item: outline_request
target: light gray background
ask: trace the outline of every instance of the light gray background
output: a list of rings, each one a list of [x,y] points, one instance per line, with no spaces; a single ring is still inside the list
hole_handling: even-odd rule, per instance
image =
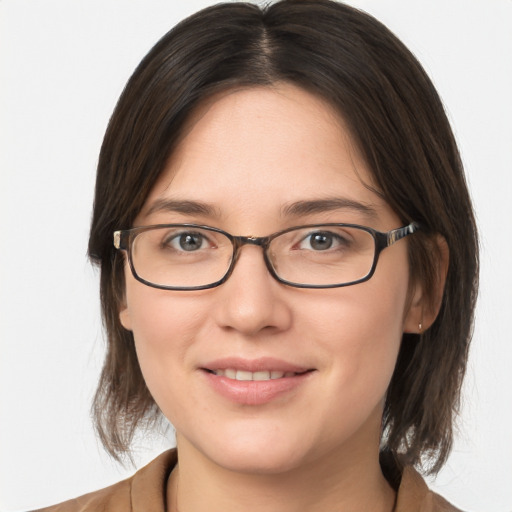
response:
[[[108,119],[125,82],[138,62],[159,37],[183,17],[212,2],[205,0],[4,0],[0,2],[0,492],[0,510],[14,512],[51,504],[110,484],[133,472],[111,462],[102,452],[90,426],[89,405],[101,363],[103,344],[97,295],[97,276],[85,258],[97,155]],[[469,511],[512,512],[512,274],[510,265],[512,258],[512,0],[353,0],[349,3],[364,9],[381,19],[411,48],[429,72],[443,97],[461,148],[478,217],[482,241],[482,281],[476,328],[455,447],[449,462],[432,486],[460,507]],[[140,439],[136,453],[138,466],[149,460],[166,445],[165,439]]]

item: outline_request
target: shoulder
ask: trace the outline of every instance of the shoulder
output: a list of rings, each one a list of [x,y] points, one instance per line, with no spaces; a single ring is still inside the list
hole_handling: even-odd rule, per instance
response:
[[[413,467],[406,467],[403,473],[397,496],[397,502],[395,512],[463,512],[449,503],[446,499],[429,489],[420,474]]]
[[[69,512],[102,511],[117,512],[118,510],[129,511],[131,510],[130,500],[131,478],[95,492],[89,493],[53,506],[48,507],[33,512]]]
[[[38,510],[33,512],[126,512],[144,510],[149,507],[154,512],[164,512],[167,478],[175,465],[177,459],[175,450],[170,450],[162,454],[136,473],[131,477],[101,490],[86,494],[77,498],[66,501],[60,504]]]

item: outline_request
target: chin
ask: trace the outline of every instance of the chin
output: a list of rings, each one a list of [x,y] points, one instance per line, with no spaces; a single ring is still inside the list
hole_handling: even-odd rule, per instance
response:
[[[211,442],[204,438],[198,443],[194,443],[196,449],[214,464],[227,470],[245,474],[276,474],[288,472],[301,464],[305,457],[303,440],[299,439],[295,440],[288,434],[284,440],[281,436],[266,432],[264,436],[252,432],[245,435],[233,435],[219,436]]]
[[[268,475],[285,473],[290,471],[299,466],[301,457],[300,458],[295,450],[289,452],[278,448],[269,447],[264,450],[243,449],[235,450],[231,449],[223,451],[214,462],[225,469],[238,473]]]

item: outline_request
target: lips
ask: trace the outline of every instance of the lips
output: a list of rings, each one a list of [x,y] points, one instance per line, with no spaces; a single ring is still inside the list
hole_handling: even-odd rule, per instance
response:
[[[201,365],[205,369],[209,371],[214,372],[219,370],[234,369],[238,371],[256,372],[273,371],[287,373],[303,373],[311,369],[311,368],[294,364],[280,359],[269,357],[262,357],[255,359],[247,359],[236,357],[229,357],[214,360]]]
[[[206,364],[201,368],[209,384],[214,391],[230,401],[244,405],[262,405],[282,396],[299,390],[302,386],[315,371],[311,368],[301,367],[284,361],[271,358],[262,358],[254,360],[249,360],[237,358],[229,358],[212,361]]]
[[[294,372],[286,372],[278,370],[259,371],[253,372],[231,368],[226,369],[219,369],[211,372],[218,376],[225,377],[233,380],[244,381],[265,381],[295,376],[299,374]]]

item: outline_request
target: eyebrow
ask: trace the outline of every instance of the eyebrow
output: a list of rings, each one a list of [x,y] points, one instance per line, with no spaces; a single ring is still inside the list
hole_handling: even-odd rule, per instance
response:
[[[326,199],[306,200],[297,201],[287,205],[282,208],[282,215],[287,216],[301,216],[338,210],[352,210],[356,212],[361,213],[367,217],[373,219],[378,217],[377,210],[369,204],[364,203],[341,197],[335,197]]]
[[[338,210],[351,210],[362,214],[369,218],[373,219],[378,217],[376,209],[371,205],[356,201],[346,198],[336,197],[334,198],[307,200],[301,200],[283,206],[281,210],[281,215],[285,217],[290,216],[297,217]],[[188,200],[158,199],[151,205],[146,213],[148,215],[159,212],[172,212],[187,215],[199,215],[207,217],[218,218],[221,216],[219,210],[210,204],[203,202]]]
[[[187,200],[159,199],[152,203],[146,214],[147,215],[159,212],[170,212],[179,213],[187,215],[198,215],[210,217],[220,217],[220,212],[213,206],[207,203],[195,201]]]

